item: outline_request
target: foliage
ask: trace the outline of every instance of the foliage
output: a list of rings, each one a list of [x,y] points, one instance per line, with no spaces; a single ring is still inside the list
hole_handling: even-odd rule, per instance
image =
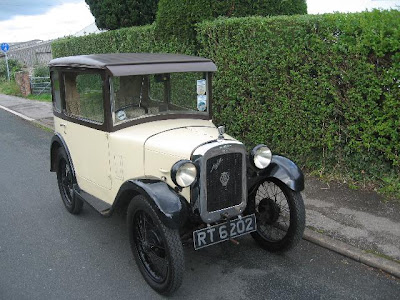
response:
[[[168,41],[159,41],[155,36],[154,25],[148,25],[144,26],[125,28],[118,30],[112,31],[80,37],[70,37],[52,42],[52,49],[53,57],[58,57],[82,54],[114,53],[135,52],[160,52],[193,54],[194,50],[184,43],[179,42],[175,39],[171,39]]]
[[[263,16],[291,15],[302,14],[307,14],[307,6],[306,1],[302,0],[289,0],[285,1],[279,0],[221,0],[217,1],[211,1],[212,8],[217,13],[214,13],[214,17],[218,16],[237,17],[250,16],[254,15]]]
[[[229,132],[250,145],[264,142],[277,152],[292,158],[308,170],[319,170],[323,173],[347,175],[360,182],[376,180],[383,186],[392,185],[387,190],[396,189],[400,196],[398,181],[387,178],[399,178],[400,118],[400,11],[374,11],[369,13],[265,18],[258,17],[235,19],[222,19],[211,22],[205,22],[198,26],[198,36],[202,55],[215,61],[219,69],[214,82],[214,116],[218,124],[226,124]]]
[[[46,65],[38,65],[34,67],[33,72],[33,76],[36,77],[48,77],[50,76],[49,67]]]
[[[40,101],[45,102],[51,102],[52,100],[52,95],[47,93],[43,93],[39,95],[36,95],[32,94],[25,97],[28,99]]]
[[[0,81],[0,94],[4,94],[9,95],[22,97],[24,95],[22,95],[19,87],[15,81],[11,80],[12,81]],[[35,95],[31,94],[26,97],[28,99],[41,101],[46,102],[51,102],[52,98],[51,94],[48,94],[44,93],[39,95]]]
[[[23,66],[22,65],[20,62],[14,59],[8,59],[9,68],[10,74],[10,79],[13,79],[14,77],[15,72],[21,71]],[[0,82],[3,81],[7,80],[7,68],[6,64],[5,59],[1,59],[0,62]]]
[[[98,28],[103,29],[117,29],[125,27],[144,25],[153,23],[156,13],[158,2],[158,0],[84,0],[89,5],[91,12],[95,18]]]
[[[219,69],[213,80],[214,117],[216,124],[226,124],[228,132],[244,142],[250,147],[259,143],[266,143],[274,152],[286,155],[310,171],[347,178],[367,184],[373,180],[382,191],[400,196],[399,172],[400,160],[400,11],[374,11],[355,14],[332,14],[312,16],[297,16],[225,18],[204,22],[197,26],[198,54],[187,40],[183,42],[174,38],[165,43],[156,37],[154,25],[135,27],[83,37],[60,40],[53,43],[53,53],[56,57],[80,54],[118,52],[165,52],[197,54],[213,59]]]
[[[0,81],[0,94],[12,95],[17,96],[21,96],[21,92],[19,87],[15,81],[13,80],[9,81],[5,80],[7,81]]]
[[[284,1],[278,0],[220,0],[216,1],[204,0],[160,0],[159,2],[156,20],[156,31],[158,36],[164,39],[168,39],[173,36],[180,40],[184,40],[195,41],[196,35],[195,28],[195,24],[204,20],[210,20],[220,16],[229,17],[239,17],[255,15],[261,16],[282,15],[307,14],[307,6],[305,0],[288,0]]]

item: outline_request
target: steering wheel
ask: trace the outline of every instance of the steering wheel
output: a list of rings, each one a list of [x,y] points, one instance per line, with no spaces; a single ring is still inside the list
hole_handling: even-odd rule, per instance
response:
[[[124,111],[126,109],[130,107],[134,107],[141,108],[146,112],[144,113],[148,113],[148,108],[146,106],[138,104],[132,103],[126,105],[122,107],[121,107],[114,112],[118,113],[120,111]]]

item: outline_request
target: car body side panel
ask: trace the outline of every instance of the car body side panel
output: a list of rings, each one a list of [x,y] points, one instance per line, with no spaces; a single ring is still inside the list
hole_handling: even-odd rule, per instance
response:
[[[111,198],[104,195],[110,194],[111,186],[111,180],[109,156],[108,138],[108,134],[102,131],[87,127],[55,117],[54,120],[55,131],[61,135],[65,141],[70,152],[76,175],[77,182],[80,188],[90,194],[107,202]]]
[[[110,152],[112,186],[111,193],[109,201],[114,201],[121,186],[127,180],[131,178],[138,178],[144,176],[144,163],[143,138],[131,131],[127,132],[121,132],[127,130],[122,130],[110,134],[109,138]]]

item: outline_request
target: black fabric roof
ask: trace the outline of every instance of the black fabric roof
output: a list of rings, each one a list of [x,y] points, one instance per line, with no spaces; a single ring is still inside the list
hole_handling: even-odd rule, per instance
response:
[[[138,53],[113,53],[111,54],[97,54],[73,56],[58,58],[54,59],[49,62],[50,67],[62,66],[65,67],[81,67],[103,69],[108,69],[113,75],[118,76],[141,74],[175,72],[198,71],[216,71],[217,68],[211,60],[201,57],[173,54]],[[160,72],[156,71],[160,68]]]
[[[52,60],[49,64],[50,66],[63,65],[78,64],[87,65],[91,65],[95,67],[103,67],[113,65],[147,64],[156,63],[190,62],[207,62],[212,61],[205,58],[193,56],[174,54],[143,53],[113,53],[111,54],[97,54],[73,56],[58,58]]]

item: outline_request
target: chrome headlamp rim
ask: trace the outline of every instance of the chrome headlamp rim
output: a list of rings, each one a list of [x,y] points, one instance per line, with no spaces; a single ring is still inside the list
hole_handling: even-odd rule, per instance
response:
[[[173,165],[171,169],[171,178],[174,183],[178,186],[182,188],[188,187],[192,185],[196,182],[198,174],[197,168],[196,166],[192,161],[188,160],[180,160]]]
[[[262,170],[266,168],[270,165],[272,158],[272,154],[271,150],[267,146],[263,144],[258,144],[260,145],[255,146],[251,152],[251,161],[253,165],[253,166],[260,170]]]

